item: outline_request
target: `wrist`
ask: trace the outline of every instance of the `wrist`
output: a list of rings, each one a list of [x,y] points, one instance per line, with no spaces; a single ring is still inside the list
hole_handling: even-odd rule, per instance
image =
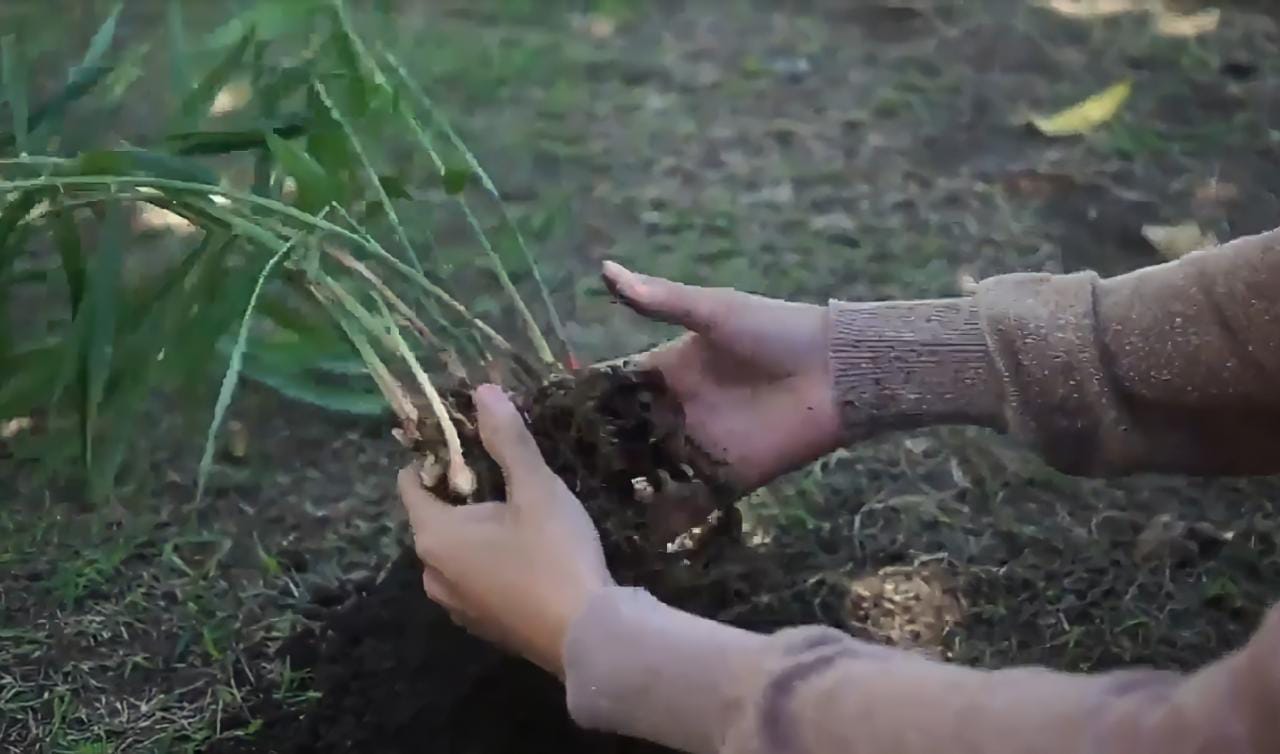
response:
[[[573,594],[564,600],[560,608],[556,611],[541,655],[548,658],[548,662],[538,662],[548,671],[555,675],[563,681],[565,676],[565,641],[572,627],[579,619],[593,599],[616,584],[610,576],[600,579],[594,579],[581,588],[573,590]]]
[[[963,424],[994,427],[1002,425],[1002,393],[976,306],[970,298],[949,299],[858,304],[835,301],[830,302],[828,346],[832,394],[839,414],[841,443],[866,438],[885,432],[949,424]]]

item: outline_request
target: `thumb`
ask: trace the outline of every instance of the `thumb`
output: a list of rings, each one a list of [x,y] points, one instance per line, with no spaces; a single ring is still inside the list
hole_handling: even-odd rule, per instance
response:
[[[680,325],[696,332],[706,333],[719,321],[726,291],[693,286],[633,272],[614,262],[609,261],[603,264],[602,277],[607,288],[628,306],[642,316],[670,324]]]
[[[502,469],[509,483],[518,483],[518,479],[547,469],[540,450],[519,412],[502,390],[494,385],[482,385],[476,389],[474,397],[479,431],[484,447]]]

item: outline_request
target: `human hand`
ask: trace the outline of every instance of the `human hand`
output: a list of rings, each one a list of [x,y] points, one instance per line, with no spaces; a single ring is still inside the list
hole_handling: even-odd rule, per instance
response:
[[[748,491],[830,452],[840,446],[840,418],[834,395],[827,350],[828,316],[826,307],[770,299],[725,288],[700,288],[631,272],[616,263],[606,262],[603,271],[604,283],[631,308],[647,318],[683,326],[691,332],[637,358],[640,365],[658,369],[684,407],[688,434],[708,453],[726,463],[731,481]]]
[[[502,468],[509,500],[454,507],[435,497],[422,486],[415,468],[405,468],[399,475],[399,492],[413,530],[416,551],[423,564],[423,585],[428,597],[445,607],[456,621],[475,634],[519,654],[563,678],[562,646],[569,626],[594,592],[612,584],[597,531],[581,504],[547,465],[518,411],[498,387],[486,385],[475,391],[478,426],[485,448]]]

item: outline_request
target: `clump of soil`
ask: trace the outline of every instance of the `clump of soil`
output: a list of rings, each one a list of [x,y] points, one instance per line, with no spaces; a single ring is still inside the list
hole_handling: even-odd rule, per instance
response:
[[[335,754],[353,752],[460,754],[653,752],[664,750],[646,743],[579,730],[568,716],[561,683],[534,666],[470,636],[422,593],[419,563],[411,548],[406,548],[377,584],[332,614],[319,629],[294,636],[281,648],[293,668],[309,669],[317,699],[300,713],[273,707],[266,689],[256,716],[266,721],[253,736],[219,742],[211,751]],[[680,407],[656,373],[617,368],[587,370],[571,378],[554,378],[517,401],[550,466],[581,499],[599,529],[613,573],[620,582],[644,586],[671,603],[707,615],[723,609],[734,599],[734,588],[711,568],[736,542],[740,528],[731,490],[718,479],[715,468],[686,438]],[[468,392],[458,389],[447,396],[458,416],[466,456],[478,476],[475,500],[503,499],[502,474],[480,445]],[[650,514],[674,497],[708,514],[684,531]]]
[[[741,531],[731,487],[721,479],[715,463],[686,437],[681,405],[666,388],[658,372],[613,366],[582,371],[573,377],[552,379],[517,400],[548,464],[580,499],[598,528],[612,573],[622,583],[641,585],[668,596],[686,590],[700,579],[700,571]],[[470,392],[459,388],[446,395],[455,413],[465,456],[477,475],[477,487],[471,501],[505,500],[502,472],[485,451],[477,430]],[[439,445],[424,426],[423,439],[415,449],[428,453]],[[443,477],[433,488],[442,498],[453,498]]]

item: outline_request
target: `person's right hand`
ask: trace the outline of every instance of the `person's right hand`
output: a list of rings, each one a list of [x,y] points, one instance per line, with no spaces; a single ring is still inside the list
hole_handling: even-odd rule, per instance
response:
[[[688,333],[656,349],[635,357],[640,366],[658,369],[683,406],[688,432],[693,440],[716,459],[726,463],[730,480],[747,493],[784,473],[804,465],[839,447],[841,437],[839,411],[834,396],[828,356],[828,313],[826,307],[775,300],[724,288],[700,288],[631,272],[616,263],[605,262],[603,276],[607,287],[632,309],[646,317],[688,328]]]

